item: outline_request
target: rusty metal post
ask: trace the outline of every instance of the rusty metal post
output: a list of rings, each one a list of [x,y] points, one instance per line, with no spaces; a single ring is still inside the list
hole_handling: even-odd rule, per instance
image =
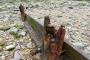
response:
[[[61,25],[61,26],[57,32],[57,36],[59,40],[58,45],[58,55],[59,53],[58,58],[61,56],[63,46],[65,35],[65,26]]]
[[[46,43],[45,46],[46,47],[50,47],[46,50],[48,51],[47,54],[47,60],[60,60],[61,59],[60,56],[61,55],[63,46],[65,34],[65,28],[62,24],[61,27],[60,26],[59,30],[54,30],[56,29],[52,26],[48,26],[50,25],[50,20],[48,16],[46,16],[44,21],[44,25],[46,33],[45,35],[45,39],[44,43]],[[52,44],[52,38],[55,38],[55,40]],[[49,34],[49,35],[48,36],[48,34]],[[49,39],[49,37],[50,37],[50,38]]]
[[[45,16],[44,19],[44,24],[45,36],[45,41],[44,42],[46,47],[49,43],[49,37],[50,37],[52,36],[48,36],[48,34],[53,36],[51,37],[53,37],[55,32],[56,32],[55,28],[52,26],[50,26],[50,20],[49,16]]]
[[[23,20],[24,22],[27,18],[26,19],[26,14],[24,10],[24,8],[21,4],[19,7],[19,8],[21,15],[22,22]]]
[[[50,23],[50,19],[49,16],[45,16],[44,19],[44,28],[45,32],[43,46],[44,44],[44,53],[43,51],[44,55],[43,59],[44,57],[44,60],[47,60],[48,53],[47,49],[48,50],[49,39],[48,35],[47,28]]]
[[[50,21],[49,16],[46,16],[44,19],[44,28],[46,33],[45,34],[45,39],[44,43],[46,43],[44,45],[46,50],[47,48],[47,53],[46,51],[47,55],[47,60],[60,60],[60,56],[62,52],[63,42],[64,44],[65,31],[64,26],[62,24],[61,27],[60,26],[59,30],[54,30],[56,29],[52,26],[50,26]],[[53,43],[52,42],[52,38],[54,38],[55,39]]]
[[[45,16],[44,19],[44,27],[48,25],[49,23],[50,25],[50,20],[49,16]]]

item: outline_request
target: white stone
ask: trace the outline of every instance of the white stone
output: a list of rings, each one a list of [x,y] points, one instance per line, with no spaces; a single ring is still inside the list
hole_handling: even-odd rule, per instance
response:
[[[89,45],[86,49],[89,51],[90,51],[90,47]]]
[[[8,45],[7,47],[6,45],[6,50],[9,50],[15,48],[15,45]]]
[[[3,54],[2,56],[2,60],[5,60],[5,56]]]
[[[20,30],[19,35],[25,36],[26,32],[25,31],[21,31]]]
[[[27,48],[33,48],[33,46],[31,42],[27,44]]]
[[[12,60],[20,60],[21,58],[20,52],[18,51],[17,50],[14,54],[14,59]]]
[[[86,46],[81,42],[76,42],[72,44],[78,48],[84,48]]]
[[[15,49],[17,50],[21,48],[20,45],[17,45]]]
[[[8,31],[13,32],[17,33],[18,29],[15,27],[12,28]]]

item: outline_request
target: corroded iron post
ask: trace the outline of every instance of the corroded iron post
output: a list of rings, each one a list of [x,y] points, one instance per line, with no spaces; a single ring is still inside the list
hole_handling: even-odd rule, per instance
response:
[[[61,25],[61,26],[57,32],[57,34],[56,35],[59,40],[58,45],[58,57],[56,58],[60,58],[61,56],[63,46],[65,35],[65,26]]]
[[[60,56],[61,56],[63,44],[64,43],[65,31],[64,27],[62,24],[61,27],[60,26],[59,30],[57,30],[52,26],[50,25],[50,21],[49,16],[46,16],[44,19],[44,27],[46,32],[45,35],[45,39],[44,44],[45,42],[44,46],[45,44],[45,48],[47,55],[46,53],[47,57],[47,60],[61,60]]]
[[[22,22],[23,20],[24,22],[27,18],[26,19],[26,14],[24,10],[24,8],[21,4],[19,7],[19,8],[21,15]]]
[[[24,23],[23,23],[26,30],[27,34],[29,34],[31,38],[33,43],[35,44],[36,50],[34,53],[34,54],[38,53],[42,53],[41,56],[41,60],[42,60],[43,54],[42,56],[43,52],[43,44],[42,46],[43,41],[44,37],[43,39],[44,35],[44,30],[42,26],[38,23],[36,22],[38,21],[36,21],[31,17],[27,15],[24,11],[24,8],[21,4],[19,7],[21,15],[21,18]]]

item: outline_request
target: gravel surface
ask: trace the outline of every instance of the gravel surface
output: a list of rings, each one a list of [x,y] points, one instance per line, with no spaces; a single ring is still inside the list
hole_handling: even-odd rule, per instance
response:
[[[34,52],[36,49],[34,43],[30,40],[32,40],[30,36],[26,33],[26,28],[25,30],[24,25],[20,18],[19,6],[21,2],[19,0],[18,4],[17,2],[12,2],[9,0],[9,2],[8,0],[6,4],[6,1],[0,1],[0,60],[18,60],[22,59],[25,60],[29,60],[33,59]],[[38,57],[40,57],[39,55]],[[37,57],[36,59],[38,59]]]
[[[24,5],[26,8],[25,10],[27,14],[34,18],[43,25],[43,22],[44,16],[50,15],[49,16],[51,20],[51,23],[57,30],[61,24],[65,25],[66,30],[66,34],[65,39],[67,41],[75,47],[79,48],[79,49],[83,50],[83,52],[89,56],[90,56],[90,27],[89,20],[90,14],[89,10],[90,12],[90,4],[89,2],[81,1],[52,1],[54,0],[50,1],[51,0],[47,1],[43,1],[39,2],[34,1],[34,2],[30,0],[31,1],[26,0],[26,2],[22,0],[22,3],[21,0],[17,0],[16,2],[11,0],[7,1],[8,0],[3,1],[1,0],[0,3],[0,41],[4,41],[1,43],[0,44],[0,60],[6,60],[4,59],[10,60],[17,59],[15,60],[23,59],[27,58],[28,60],[28,53],[24,54],[25,52],[31,50],[27,48],[27,44],[29,44],[29,45],[31,44],[31,40],[28,35],[25,35],[25,31],[24,27],[23,29],[20,29],[22,25],[23,28],[23,22],[21,22],[19,9],[18,8],[20,4]],[[20,33],[16,35],[22,35],[22,36],[24,35],[26,36],[22,38],[21,36],[19,39],[14,38],[16,37],[12,35],[8,32],[14,32],[16,34],[18,30],[19,32]],[[8,50],[8,49],[12,49],[12,48],[15,50],[9,51]],[[19,28],[15,26],[19,25],[17,24],[21,24],[19,26]],[[23,55],[26,58],[22,58]],[[18,57],[16,56],[17,54],[18,56]],[[30,42],[30,44],[28,43]],[[8,43],[5,43],[6,42]],[[20,53],[17,53],[18,52]]]

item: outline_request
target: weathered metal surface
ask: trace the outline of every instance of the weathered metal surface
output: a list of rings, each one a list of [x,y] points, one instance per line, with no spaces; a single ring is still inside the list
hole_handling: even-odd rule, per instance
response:
[[[46,34],[45,32],[45,37],[47,41],[44,41],[48,44],[45,45],[44,43],[45,47],[45,48],[47,52],[46,51],[47,55],[47,60],[61,60],[60,56],[61,56],[62,49],[64,41],[65,31],[64,26],[62,26],[58,29],[60,30],[55,31],[57,30],[52,26],[50,25],[50,21],[49,16],[46,16],[44,19],[44,26],[45,30]],[[47,39],[48,37],[48,41]]]
[[[77,52],[81,50],[76,50],[66,42],[64,42],[64,47],[63,47],[66,51],[66,53],[68,56],[70,60],[90,60],[84,56],[81,54],[79,53],[81,52]]]
[[[41,48],[42,46],[42,42],[44,34],[41,32],[44,32],[43,28],[40,27],[43,27],[32,18],[30,17],[26,14],[25,15],[24,8],[21,4],[19,8],[20,9],[22,21],[24,22],[25,29],[27,30],[27,33],[29,33],[31,37],[33,42],[35,43],[38,48]]]
[[[46,25],[49,24],[48,22],[50,22],[50,20],[48,19],[48,17],[45,18],[47,20],[44,20],[44,26],[40,25],[35,19],[33,19],[31,17],[29,17],[29,20],[32,20],[33,22],[34,23],[33,25],[30,23],[30,25],[32,25],[31,27],[33,28],[34,31],[38,33],[36,33],[38,37],[42,38],[43,37],[43,39],[42,39],[42,49],[45,49],[42,51],[44,55],[45,54],[45,55],[48,55],[46,54],[47,53],[47,50],[46,50],[48,47],[45,47],[48,46],[49,43],[48,42],[49,42],[49,39],[50,37],[47,36],[47,33],[43,30],[46,29]],[[69,44],[67,41],[64,41],[64,47],[63,48],[64,48],[64,50],[66,50],[66,54],[69,56],[70,60],[90,60],[89,57],[86,54],[84,55],[84,53],[79,50],[79,49],[76,48],[73,48],[73,46]],[[21,13],[21,17],[26,15],[26,14]],[[47,58],[46,58],[47,56],[42,56],[45,57],[45,58],[43,58],[43,60],[47,60]],[[64,33],[62,34],[62,37],[64,37],[65,31],[63,29]],[[59,49],[62,49],[62,47],[59,47]],[[45,37],[42,36],[45,34]],[[58,36],[59,34],[56,33]],[[36,29],[38,29],[37,31]],[[40,34],[39,36],[38,34]],[[63,39],[63,38],[60,38]],[[63,45],[63,44],[60,44]],[[34,29],[34,28],[36,28]],[[24,10],[23,10],[24,11]],[[24,19],[24,18],[23,18]],[[26,19],[27,20],[27,19]],[[28,21],[29,22],[29,21]],[[45,21],[46,21],[46,22]],[[35,24],[35,25],[34,24]],[[34,26],[33,25],[34,25]],[[45,27],[44,26],[45,26]],[[38,27],[39,27],[39,28]],[[59,29],[60,30],[60,29]],[[60,33],[60,32],[59,33]],[[42,60],[42,59],[41,59]],[[67,59],[66,60],[67,60]]]

